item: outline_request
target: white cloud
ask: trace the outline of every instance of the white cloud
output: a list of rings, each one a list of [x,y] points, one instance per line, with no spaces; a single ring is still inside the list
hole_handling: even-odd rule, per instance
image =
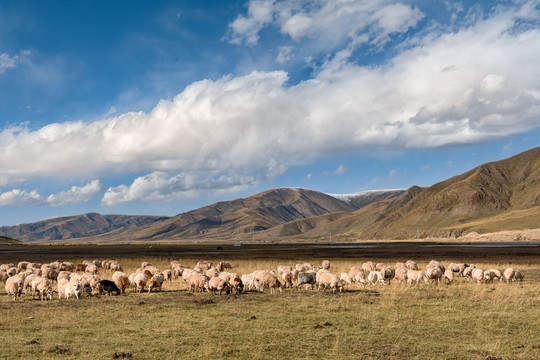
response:
[[[345,173],[346,171],[346,167],[343,165],[341,163],[333,173],[336,175],[341,175]]]
[[[171,176],[168,173],[156,171],[144,176],[139,177],[134,180],[132,184],[128,186],[124,185],[109,188],[105,193],[102,199],[102,204],[110,206],[132,201],[153,202],[171,201],[195,198],[204,194],[218,194],[224,191],[229,192],[236,192],[249,186],[253,186],[254,182],[254,178],[233,178],[222,175],[216,178],[201,178],[197,175],[185,174],[179,174]]]
[[[26,50],[23,50],[17,55],[10,56],[9,54],[5,53],[0,54],[0,74],[4,73],[6,70],[15,68],[30,55],[30,51]]]
[[[36,189],[30,191],[18,189],[14,189],[0,194],[0,206],[18,207],[29,206],[39,206],[43,205],[58,206],[70,205],[77,204],[88,201],[91,197],[101,190],[101,188],[99,180],[94,180],[82,187],[76,186],[72,186],[70,190],[60,192],[56,194],[51,194],[45,200]]]
[[[273,13],[272,7],[274,4],[274,0],[252,0],[249,4],[247,16],[240,16],[233,21],[229,26],[230,33],[230,37],[229,41],[234,44],[240,44],[244,42],[248,45],[253,45],[257,43],[259,38],[259,31],[266,25],[272,21]]]
[[[35,190],[29,191],[17,189],[14,189],[0,194],[0,206],[18,207],[25,206],[30,206],[43,205],[45,202],[41,195]]]
[[[538,126],[540,82],[540,68],[537,61],[540,57],[540,29],[522,26],[521,8],[502,9],[459,31],[418,38],[417,45],[404,50],[383,66],[362,67],[348,62],[345,48],[342,57],[330,60],[312,79],[287,87],[288,74],[282,71],[255,72],[239,77],[226,76],[215,81],[203,80],[190,85],[173,99],[160,101],[151,112],[131,112],[89,123],[81,121],[52,124],[36,130],[21,126],[4,129],[0,134],[0,185],[12,184],[38,176],[98,176],[104,173],[147,173],[129,185],[125,184],[110,188],[102,199],[105,205],[137,200],[158,201],[173,198],[185,198],[204,191],[196,181],[189,182],[188,176],[206,183],[213,192],[220,183],[223,191],[249,185],[281,174],[291,165],[303,163],[320,156],[377,146],[398,148],[425,148],[464,143],[474,143],[525,131]]]
[[[86,202],[92,198],[95,194],[101,191],[101,186],[99,180],[94,180],[82,187],[72,186],[70,190],[60,192],[56,194],[52,194],[47,197],[47,204],[54,206],[62,206],[83,203],[81,202]]]
[[[394,169],[390,170],[390,171],[388,175],[388,179],[392,179],[396,177],[398,175],[398,171],[399,170]]]
[[[288,61],[292,58],[292,53],[293,47],[291,46],[283,46],[279,48],[279,53],[275,61],[281,64],[282,64]]]

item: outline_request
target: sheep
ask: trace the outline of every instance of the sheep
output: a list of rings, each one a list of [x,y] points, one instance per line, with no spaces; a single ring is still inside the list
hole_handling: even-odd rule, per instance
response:
[[[71,296],[75,296],[78,299],[82,300],[83,296],[84,288],[82,283],[78,280],[74,278],[73,280],[61,279],[58,283],[58,292],[59,298],[64,296],[66,300]]]
[[[241,279],[236,273],[235,273],[224,272],[220,273],[218,277],[226,281],[230,288],[235,290],[237,294],[239,294],[243,291],[244,285]]]
[[[451,263],[448,265],[448,269],[453,272],[457,273],[460,275],[462,275],[464,270],[468,267],[469,267],[469,265],[464,263]]]
[[[13,276],[19,273],[19,272],[18,268],[14,267],[10,267],[12,268],[7,269],[7,271],[6,271],[9,276]]]
[[[145,262],[142,262],[140,267],[143,268],[145,268],[150,266],[154,267],[152,266],[154,265],[149,262],[143,261]]]
[[[483,281],[484,279],[484,272],[483,270],[479,268],[475,268],[472,272],[471,274],[471,278],[479,283]]]
[[[137,270],[136,268],[136,273],[143,273],[149,278],[151,278],[153,276],[152,272],[149,272],[151,271],[145,268],[138,268]]]
[[[486,283],[491,282],[493,282],[495,278],[496,278],[500,280],[502,276],[499,270],[493,269],[489,269],[485,271],[484,272],[484,280]]]
[[[433,282],[440,283],[440,282],[444,275],[444,270],[437,266],[433,266],[435,267],[427,267],[425,271],[425,274],[428,280],[433,280]]]
[[[185,268],[182,273],[181,275],[185,282],[188,283],[189,283],[189,279],[194,275],[199,274],[197,275],[202,275],[202,274],[192,269]]]
[[[132,286],[136,286],[134,280],[134,279],[137,274],[138,273],[131,273],[128,277],[128,279],[131,287]]]
[[[500,282],[502,279],[502,275],[500,271],[496,269],[489,269],[486,271],[490,271],[492,274],[493,279],[497,278]]]
[[[194,293],[196,288],[197,289],[201,292],[205,290],[208,290],[208,281],[209,279],[205,275],[196,273],[189,277],[189,290]]]
[[[515,270],[515,272],[513,280],[516,281],[521,281],[519,282],[523,281],[524,275],[522,275],[522,274],[519,270]]]
[[[91,294],[99,290],[99,283],[102,279],[98,275],[94,274],[84,273],[83,272],[82,277],[88,281],[89,289]],[[83,281],[83,286],[86,286],[84,282]]]
[[[26,270],[28,265],[30,264],[29,262],[25,261],[20,261],[17,265],[17,267],[19,271]]]
[[[133,283],[134,283],[136,287],[138,292],[141,293],[146,285],[148,281],[148,277],[146,274],[142,273],[135,273],[135,275],[133,279]]]
[[[395,270],[393,267],[389,266],[385,266],[379,271],[381,271],[384,277],[385,282],[388,282],[389,285],[392,279],[395,277]]]
[[[117,271],[112,275],[112,279],[119,289],[121,290],[122,294],[126,293],[125,292],[125,288],[130,284],[128,276],[124,273],[119,271]]]
[[[413,280],[417,285],[422,279],[426,284],[428,283],[428,279],[422,270],[413,270],[409,269],[407,272],[407,284],[412,284]]]
[[[318,285],[318,289],[320,292],[322,286],[323,291],[328,288],[331,288],[334,293],[338,289],[341,293],[343,290],[343,283],[337,275],[330,273],[323,272],[319,275]]]
[[[405,266],[407,266],[407,269],[412,270],[418,270],[418,264],[413,260],[408,260],[405,262]]]
[[[211,268],[212,264],[211,262],[207,261],[201,261],[196,264],[195,268],[199,268],[202,269],[203,272],[209,270]]]
[[[354,266],[350,268],[349,272],[349,276],[351,280],[351,282],[360,284],[365,287],[366,282],[365,275],[363,270],[355,266]]]
[[[76,271],[79,272],[85,272],[86,270],[87,264],[85,264],[81,263],[76,266]]]
[[[148,291],[150,293],[152,289],[157,289],[160,291],[162,290],[162,286],[164,281],[165,281],[163,274],[158,272],[159,273],[154,274],[147,283]]]
[[[120,295],[120,290],[113,281],[107,280],[101,280],[99,283],[99,291],[101,295],[104,292],[108,292],[106,293],[110,296],[115,291],[116,295]]]
[[[57,282],[61,280],[62,279],[69,279],[71,274],[71,272],[67,271],[60,271],[57,276]]]
[[[0,266],[0,270],[7,272],[8,269],[14,267],[14,264],[12,263],[8,263],[10,264],[1,264]]]
[[[241,276],[241,280],[244,285],[245,289],[249,290],[247,291],[256,290],[256,286],[255,281],[253,274],[244,274]]]
[[[176,266],[172,268],[172,272],[175,279],[178,279],[179,276],[182,276],[184,269],[182,266]]]
[[[349,275],[349,273],[344,273],[344,272],[340,274],[340,278],[342,282],[347,284],[350,285],[352,284],[352,280]]]
[[[401,283],[407,280],[407,274],[408,270],[407,267],[397,267],[395,270],[395,274],[394,278]]]
[[[285,288],[290,287],[291,289],[293,285],[292,280],[292,272],[285,272],[281,274],[281,278],[282,278],[284,282]]]
[[[224,280],[220,278],[216,277],[213,277],[209,279],[208,284],[208,289],[211,290],[214,295],[215,295],[215,291],[218,290],[220,295],[221,295],[224,290],[228,295],[230,291],[230,288],[228,284],[225,280]]]
[[[285,265],[279,265],[277,268],[278,274],[281,276],[283,273],[288,272],[292,272],[293,270],[293,268],[289,266]]]
[[[97,266],[98,268],[102,267],[102,262],[98,260],[94,260],[93,259],[92,264]]]
[[[35,287],[35,289],[39,294],[41,302],[42,301],[46,301],[47,299],[52,300],[53,294],[57,291],[53,291],[51,283],[48,279],[46,279],[40,278],[44,280],[42,280],[37,283]]]
[[[116,262],[112,262],[109,267],[109,270],[114,271],[123,271],[123,267],[119,263],[115,261]]]
[[[312,290],[313,290],[314,286],[316,283],[316,274],[311,272],[300,272],[298,275],[298,280],[296,288],[298,290],[300,286],[305,285],[310,285]]]
[[[504,273],[504,281],[505,279],[507,283],[511,283],[509,282],[512,281],[515,275],[515,270],[512,268],[507,268],[506,270],[505,268],[503,275]]]
[[[49,268],[42,269],[42,277],[45,278],[50,279],[48,280],[54,281],[56,280],[59,272],[55,269],[51,267],[47,267]]]
[[[295,267],[299,272],[304,272],[309,270],[313,270],[314,268],[313,264],[309,263],[305,262],[307,263],[300,264],[296,264]]]
[[[401,262],[398,262],[395,264],[395,268],[396,270],[400,268],[407,269],[407,267],[405,263]]]
[[[171,269],[173,269],[177,267],[183,267],[181,268],[185,267],[179,262],[175,260],[170,262]]]
[[[472,266],[466,267],[463,271],[462,275],[470,280],[472,280],[472,273],[475,268],[476,268],[473,264]]]
[[[151,276],[152,276],[158,273],[161,273],[161,270],[155,266],[151,265],[144,268],[145,269],[150,272]]]
[[[88,264],[85,269],[85,272],[93,274],[99,274],[97,266],[93,264]]]
[[[387,266],[385,263],[377,263],[375,266],[375,270],[377,271],[381,271],[383,268]]]
[[[18,279],[13,278],[15,277],[12,277],[8,278],[5,285],[5,289],[9,299],[10,297],[15,301],[18,295],[19,296],[20,294],[19,283]]]
[[[222,261],[217,264],[216,269],[220,272],[222,272],[227,269],[232,269],[233,267],[229,262],[225,261]]]
[[[454,280],[454,272],[449,268],[450,269],[446,269],[444,273],[444,278],[446,282],[447,280],[449,284],[450,283]]]
[[[34,279],[38,277],[40,277],[36,274],[29,274],[25,279],[23,284],[23,288],[26,296],[28,288],[29,289],[31,289],[31,284]]]
[[[164,280],[167,281],[167,280],[170,281],[172,280],[172,270],[168,269],[166,270],[165,270],[161,272],[164,277]]]
[[[71,262],[62,262],[60,266],[59,270],[63,271],[67,271],[71,272],[75,270],[76,266]]]
[[[361,267],[363,271],[369,273],[370,271],[374,271],[376,270],[375,265],[372,261],[369,261],[362,264]]]
[[[322,268],[326,270],[328,270],[330,267],[330,261],[328,260],[323,260],[322,263]]]
[[[385,274],[381,271],[370,271],[368,275],[367,282],[372,285],[373,285],[378,282],[379,282],[383,285],[385,285],[386,284],[385,279]]]
[[[207,277],[211,278],[214,277],[218,277],[219,275],[219,271],[217,269],[213,268],[212,268],[208,270],[204,273]]]
[[[6,271],[0,270],[0,281],[2,282],[6,282],[6,281],[9,277],[9,275],[5,272]]]
[[[274,293],[276,288],[282,293],[283,286],[275,275],[268,271],[264,270],[258,270],[252,273],[256,281],[257,290],[260,292],[264,292],[264,288],[270,288],[270,293]]]
[[[426,271],[429,268],[439,268],[440,272],[444,274],[445,268],[440,262],[435,260],[431,260],[426,267]]]

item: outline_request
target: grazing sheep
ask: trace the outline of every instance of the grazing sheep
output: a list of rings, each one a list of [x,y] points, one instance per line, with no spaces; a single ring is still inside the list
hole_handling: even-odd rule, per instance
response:
[[[381,271],[370,271],[367,278],[367,282],[372,285],[373,285],[378,282],[379,282],[383,285],[386,285],[385,278],[385,274]]]
[[[62,262],[59,270],[63,271],[67,271],[71,272],[75,270],[76,268],[75,264],[71,262]]]
[[[149,262],[143,261],[145,262],[142,262],[140,267],[143,268],[145,268],[151,266],[153,267],[154,265]]]
[[[184,269],[184,267],[180,266],[176,266],[172,268],[172,272],[175,279],[178,279],[179,276],[182,276]]]
[[[244,285],[240,277],[235,273],[225,272],[221,272],[218,277],[226,281],[230,288],[235,290],[237,294],[239,294],[243,291]]]
[[[365,287],[366,281],[365,275],[363,270],[355,266],[351,267],[351,268],[349,272],[349,276],[352,282],[360,284]]]
[[[471,274],[471,278],[479,283],[481,283],[484,279],[484,272],[483,270],[479,268],[475,268],[472,272]]]
[[[143,273],[135,273],[135,275],[133,279],[133,283],[134,283],[136,287],[138,292],[140,293],[143,291],[147,284],[149,279],[147,275]]]
[[[85,272],[86,270],[87,264],[85,264],[81,263],[76,266],[76,271],[79,272]]]
[[[521,281],[519,282],[523,281],[524,275],[522,275],[522,274],[519,270],[515,270],[515,272],[514,276],[513,281]]]
[[[60,271],[58,274],[57,278],[57,282],[63,279],[70,279],[71,272],[69,271]]]
[[[450,269],[446,269],[444,273],[444,279],[449,283],[451,283],[454,279],[454,272],[449,268]]]
[[[323,291],[328,288],[331,288],[334,293],[338,289],[341,293],[343,290],[343,283],[337,275],[331,273],[321,272],[323,273],[319,273],[318,286],[318,290],[320,291],[322,286]]]
[[[384,266],[380,271],[383,273],[384,279],[389,285],[391,281],[395,276],[395,270],[393,267],[389,266]]]
[[[280,265],[277,267],[277,271],[280,276],[284,273],[287,272],[292,272],[293,270],[293,268],[289,266],[285,265]]]
[[[85,269],[85,272],[93,274],[98,274],[98,267],[96,265],[92,264],[88,264]]]
[[[8,275],[11,276],[17,275],[19,271],[16,267],[12,267],[8,269],[7,272]]]
[[[104,294],[102,293],[105,292],[110,296],[113,292],[117,294],[115,295],[120,295],[121,291],[120,290],[113,281],[107,280],[101,280],[99,283],[99,290],[100,294]]]
[[[14,264],[10,263],[8,264],[1,264],[0,266],[0,270],[7,272],[8,269],[14,267]]]
[[[166,270],[165,270],[161,272],[164,277],[165,281],[171,281],[172,279],[172,270],[168,269]]]
[[[515,270],[512,268],[507,268],[506,270],[505,268],[503,275],[504,273],[504,280],[508,283],[510,283],[513,279],[515,275]]]
[[[498,279],[500,282],[502,279],[502,275],[500,271],[496,269],[488,269],[487,271],[491,272],[492,274],[491,276],[493,281],[493,279]]]
[[[52,300],[53,295],[56,291],[53,291],[51,283],[48,279],[40,278],[41,280],[37,282],[34,288],[39,294],[41,302],[42,301],[46,301],[47,299]],[[34,281],[36,280],[35,278]]]
[[[381,271],[383,268],[387,266],[385,263],[377,263],[375,266],[375,270],[377,271]]]
[[[135,287],[136,286],[134,280],[134,279],[137,274],[138,273],[131,273],[128,277],[128,278],[130,285],[131,286]]]
[[[450,263],[448,266],[448,270],[449,270],[460,275],[463,275],[464,270],[468,267],[469,267],[469,265],[464,263]]]
[[[369,261],[362,264],[361,267],[364,272],[369,273],[370,271],[374,271],[376,270],[375,263],[371,262],[373,261]]]
[[[195,268],[199,268],[202,269],[202,272],[209,270],[212,266],[212,263],[208,261],[201,261],[196,264]]]
[[[400,268],[407,269],[407,267],[405,263],[401,262],[398,262],[395,264],[395,268],[396,270]]]
[[[311,289],[313,290],[313,289],[316,284],[316,274],[311,272],[300,272],[298,275],[298,280],[296,288],[298,290],[300,286],[305,285],[310,285]]]
[[[462,275],[468,279],[470,280],[468,281],[472,280],[472,273],[475,268],[476,268],[473,264],[472,266],[466,267],[463,271]]]
[[[395,279],[401,283],[407,280],[407,274],[408,270],[407,267],[397,267],[395,270],[395,274],[394,279]]]
[[[208,277],[210,278],[214,277],[218,277],[220,272],[216,269],[214,268],[212,268],[203,273]]]
[[[276,288],[282,293],[283,286],[275,275],[268,271],[264,270],[258,270],[253,272],[253,275],[255,279],[256,283],[257,290],[260,292],[264,292],[264,288],[270,289],[270,293],[274,293]]]
[[[419,270],[418,264],[415,261],[411,260],[407,260],[405,264],[407,268],[408,269],[417,271],[418,270]]]
[[[148,291],[150,293],[152,289],[157,289],[158,291],[162,291],[162,286],[165,279],[162,273],[158,272],[153,275],[147,283]]]
[[[444,272],[441,268],[437,266],[431,267],[428,266],[425,271],[425,274],[428,280],[433,280],[433,282],[440,283],[440,282],[442,278],[443,280]]]
[[[112,261],[109,266],[109,270],[114,271],[123,271],[123,267],[121,266],[119,262],[115,261]]]
[[[31,291],[31,284],[34,279],[38,277],[40,277],[36,274],[29,274],[25,279],[23,284],[23,288],[26,296],[27,294],[27,290],[30,289]]]
[[[208,290],[208,281],[209,279],[205,275],[197,273],[194,274],[189,277],[189,290],[194,293],[196,288],[197,289],[201,292],[205,290],[209,291]]]
[[[119,271],[117,271],[113,273],[112,278],[113,281],[123,294],[125,293],[125,288],[130,284],[128,276],[124,273]]]
[[[177,267],[179,267],[183,268],[184,266],[178,261],[175,260],[170,262],[171,269],[173,269]]]
[[[63,295],[67,301],[70,296],[74,296],[78,299],[83,299],[83,286],[81,282],[75,278],[71,280],[64,279],[58,280],[58,294],[60,299]]]
[[[9,277],[11,278],[8,278],[5,285],[5,289],[9,299],[11,296],[12,300],[16,300],[17,296],[19,296],[21,291],[20,292],[19,285],[19,281],[13,277]]]
[[[216,277],[213,277],[209,279],[208,284],[208,289],[211,290],[214,295],[217,289],[218,290],[220,295],[221,295],[224,290],[228,295],[230,292],[230,288],[227,282],[224,280],[220,278]]]
[[[154,275],[150,272],[151,271],[145,268],[138,268],[136,271],[136,273],[143,273],[149,278],[150,278]]]
[[[0,271],[0,281],[2,282],[6,282],[6,281],[9,277],[9,275],[4,271]]]
[[[407,283],[410,284],[414,281],[417,285],[420,281],[424,281],[427,285],[428,279],[424,273],[420,270],[410,270],[410,268],[407,272]]]
[[[28,265],[30,264],[29,262],[25,261],[20,261],[17,265],[17,267],[19,271],[26,270]]]
[[[241,276],[241,280],[244,285],[244,288],[248,290],[249,291],[256,290],[256,286],[255,279],[253,275],[254,274],[244,274]]]
[[[352,280],[349,275],[349,273],[341,273],[340,276],[340,278],[342,282],[347,284],[350,285],[352,284]]]
[[[57,280],[57,279],[59,272],[51,267],[47,267],[43,270],[42,268],[42,277],[50,280],[53,281]]]

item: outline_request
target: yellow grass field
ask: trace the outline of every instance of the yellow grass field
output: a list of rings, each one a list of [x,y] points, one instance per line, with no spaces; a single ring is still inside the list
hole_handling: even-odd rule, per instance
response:
[[[23,295],[15,301],[9,300],[2,284],[0,291],[0,335],[3,340],[0,352],[1,359],[100,359],[121,358],[144,359],[196,359],[200,358],[265,359],[540,359],[540,262],[536,255],[518,255],[514,257],[485,253],[466,260],[473,260],[478,267],[503,269],[512,266],[525,274],[524,282],[479,284],[460,279],[451,284],[409,286],[395,282],[388,286],[347,286],[342,293],[289,289],[277,294],[249,292],[238,295],[214,295],[207,293],[190,293],[182,279],[166,282],[162,292],[138,293],[133,289],[120,296],[90,296],[81,301],[74,299],[65,300],[39,301]],[[234,265],[233,271],[239,274],[307,261],[319,265],[324,255],[314,250],[312,256],[303,252],[300,258],[290,251],[267,251],[263,248],[260,252],[223,257]],[[142,261],[148,261],[162,269],[168,269],[170,260],[177,260],[189,268],[206,258],[217,262],[221,254],[179,256],[177,252],[168,256],[156,250],[145,256],[142,248],[130,254],[117,254],[126,274],[133,273]],[[31,253],[0,252],[0,263],[13,262],[17,259],[46,262],[56,260],[80,262],[88,250],[63,248]],[[369,257],[328,254],[332,272],[339,274],[368,260],[383,261],[391,265],[408,259],[400,255]],[[88,260],[109,258],[112,248],[93,249]],[[423,269],[433,254],[418,254],[425,259],[415,258]],[[437,259],[445,264],[461,259],[438,254]],[[110,279],[112,272],[100,269],[101,278]]]

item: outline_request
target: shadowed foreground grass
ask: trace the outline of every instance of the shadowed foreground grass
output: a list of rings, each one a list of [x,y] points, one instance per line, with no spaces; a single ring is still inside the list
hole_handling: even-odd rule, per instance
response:
[[[221,296],[204,293],[189,294],[182,279],[166,283],[163,292],[138,294],[132,290],[119,297],[98,296],[88,297],[83,301],[68,300],[40,302],[24,295],[15,302],[8,300],[2,285],[0,292],[0,359],[50,359],[109,359],[115,355],[141,359],[225,358],[238,359],[488,359],[540,359],[540,285],[538,278],[540,267],[535,258],[519,259],[519,268],[527,275],[523,283],[474,284],[462,280],[450,285],[422,285],[411,287],[396,283],[389,286],[348,287],[344,293],[286,290],[280,294],[250,292],[240,295]],[[234,260],[235,272],[246,273],[258,268],[271,269],[280,264],[294,264],[293,260]],[[131,273],[142,260],[148,260],[164,270],[171,258],[140,256],[121,260],[127,274]],[[354,265],[360,265],[365,259],[332,259],[332,271],[338,274]],[[514,262],[506,258],[502,260],[484,259],[476,264],[484,268],[494,267],[502,269]],[[196,259],[179,259],[187,266],[194,266]],[[113,273],[102,271],[101,277],[109,279]],[[390,265],[400,259],[386,259]],[[431,259],[427,257],[421,267]],[[452,259],[439,259],[447,263]]]

